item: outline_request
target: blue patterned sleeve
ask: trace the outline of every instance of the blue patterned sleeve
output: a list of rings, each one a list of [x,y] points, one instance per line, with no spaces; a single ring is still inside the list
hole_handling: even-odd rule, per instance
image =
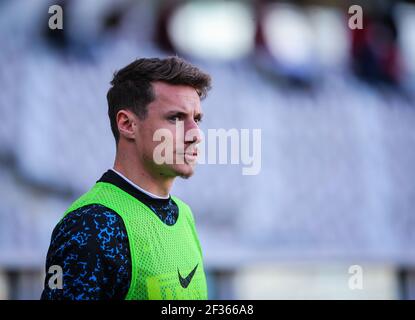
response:
[[[80,208],[70,213],[63,218],[54,229],[46,260],[46,273],[45,284],[41,299],[46,300],[89,300],[124,299],[128,291],[130,284],[131,267],[130,252],[127,235],[124,224],[119,215],[104,206],[95,204]],[[62,270],[62,289],[50,287],[49,280],[54,274],[48,272],[52,266],[60,266]]]

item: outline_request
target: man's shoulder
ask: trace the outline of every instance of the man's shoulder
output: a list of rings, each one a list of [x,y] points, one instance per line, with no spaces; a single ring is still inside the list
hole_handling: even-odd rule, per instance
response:
[[[100,229],[108,227],[113,227],[122,224],[122,219],[116,212],[109,208],[103,205],[99,204],[88,204],[74,210],[67,212],[61,220],[57,224],[53,233],[56,235],[58,233],[65,233],[72,230],[83,230]]]
[[[179,208],[182,207],[186,208],[187,209],[191,210],[189,205],[184,201],[178,197],[176,196],[171,195],[171,199],[176,203]]]
[[[94,185],[86,192],[77,197],[70,205],[65,212],[64,215],[77,211],[80,209],[83,211],[87,208],[92,205],[98,205],[93,209],[96,210],[100,210],[99,206],[98,208],[99,202],[95,200],[98,192],[99,194],[100,185],[102,184],[97,183]],[[104,206],[102,205],[102,207],[106,207]]]
[[[194,218],[192,210],[190,206],[185,202],[176,196],[171,196],[172,200],[176,203],[179,209],[180,214],[184,214],[189,218],[192,223],[194,223]]]
[[[68,211],[65,217],[64,218],[68,217],[74,219],[78,218],[79,217],[99,217],[103,216],[106,217],[116,215],[118,214],[113,210],[109,208],[104,205],[97,203],[90,203],[92,204],[87,204],[77,208],[73,210]]]
[[[71,299],[87,298],[94,299],[110,296],[114,293],[113,288],[118,288],[117,296],[124,297],[129,286],[129,248],[127,234],[122,220],[114,211],[100,204],[89,204],[68,213],[57,225],[53,231],[46,261],[47,270],[52,265],[60,265],[63,269],[63,278],[70,280],[64,282],[64,290],[52,291],[46,286],[42,295],[43,299],[58,299],[63,297]],[[50,280],[45,278],[45,285]]]

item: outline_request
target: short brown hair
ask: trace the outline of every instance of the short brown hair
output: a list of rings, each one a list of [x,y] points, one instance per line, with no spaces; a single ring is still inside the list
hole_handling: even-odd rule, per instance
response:
[[[145,119],[147,112],[147,105],[155,99],[155,95],[151,83],[155,81],[161,81],[175,85],[187,85],[193,87],[197,92],[201,99],[205,98],[211,87],[211,77],[186,61],[178,57],[169,57],[164,59],[154,58],[144,58],[136,60],[115,73],[111,84],[112,86],[107,93],[108,109],[108,115],[110,119],[111,129],[117,143],[119,139],[119,133],[116,121],[116,116],[119,110],[124,109],[132,110],[140,119]]]

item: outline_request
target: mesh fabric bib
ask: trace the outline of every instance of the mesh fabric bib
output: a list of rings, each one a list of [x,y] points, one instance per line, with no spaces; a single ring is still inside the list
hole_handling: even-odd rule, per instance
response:
[[[192,213],[188,205],[175,197],[171,199],[177,204],[179,211],[178,219],[174,225],[170,226],[164,223],[144,204],[134,197],[114,185],[104,182],[98,182],[91,189],[72,204],[65,213],[65,215],[81,207],[92,204],[100,204],[114,211],[122,218],[125,225],[129,241],[132,269],[130,287],[126,299],[130,300],[153,299],[207,299],[207,287],[202,258],[202,252],[196,232]]]

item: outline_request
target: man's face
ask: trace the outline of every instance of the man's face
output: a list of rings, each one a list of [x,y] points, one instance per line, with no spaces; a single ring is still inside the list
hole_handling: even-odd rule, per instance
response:
[[[137,119],[137,127],[135,139],[137,150],[147,170],[151,170],[152,174],[156,174],[171,177],[180,176],[186,178],[190,177],[193,173],[197,155],[197,150],[196,146],[201,140],[198,124],[202,117],[201,110],[200,99],[195,89],[189,86],[176,85],[172,85],[161,82],[155,82],[152,84],[155,95],[155,100],[147,106],[147,117],[143,120]],[[157,164],[155,160],[155,148],[164,141],[171,143],[172,159],[169,163]],[[154,137],[155,131],[167,133],[171,137],[167,140],[157,141]]]

